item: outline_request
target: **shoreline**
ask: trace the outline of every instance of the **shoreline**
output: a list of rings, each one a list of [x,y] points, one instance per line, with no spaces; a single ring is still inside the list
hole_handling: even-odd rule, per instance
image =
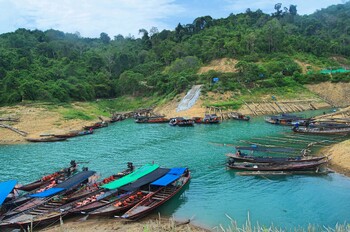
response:
[[[9,117],[14,115],[20,118],[20,121],[16,123],[10,123],[16,128],[29,132],[28,136],[24,137],[10,130],[0,127],[0,146],[25,144],[29,143],[25,138],[40,138],[40,134],[61,134],[76,130],[81,130],[84,126],[92,124],[97,120],[97,116],[95,121],[91,121],[78,119],[68,120],[63,118],[63,116],[56,111],[50,111],[42,107],[15,106],[13,107],[0,107],[1,111],[10,112]],[[350,139],[332,145],[319,151],[332,156],[332,158],[328,164],[330,168],[338,172],[347,176],[350,176],[350,156],[348,160],[345,154],[342,154],[346,151],[350,154]],[[178,112],[188,116],[190,115],[199,115],[204,114],[205,111],[200,102],[187,111]],[[320,118],[327,116],[335,117],[339,116],[343,116],[343,112],[350,112],[350,106],[334,113],[317,116]],[[168,115],[173,115],[173,111],[169,111],[170,108],[156,109],[156,113]],[[171,107],[174,111],[174,103],[172,103]],[[241,112],[245,112],[243,108]]]
[[[128,232],[151,231],[181,231],[204,232],[208,232],[212,230],[205,228],[198,225],[194,225],[190,220],[182,221],[175,220],[172,218],[156,216],[149,216],[138,221],[125,221],[118,219],[114,218],[92,217],[94,218],[85,219],[86,216],[82,217],[75,216],[61,221],[63,223],[57,222],[56,225],[45,228],[40,228],[39,231],[52,232],[60,232],[64,231],[75,232],[92,232],[96,231],[115,232],[123,232],[128,231]]]

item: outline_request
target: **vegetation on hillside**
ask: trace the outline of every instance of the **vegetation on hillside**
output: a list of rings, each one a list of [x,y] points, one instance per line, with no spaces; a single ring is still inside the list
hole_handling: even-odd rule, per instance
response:
[[[88,101],[98,99],[106,99],[130,95],[138,97],[149,97],[160,100],[160,96],[170,98],[183,91],[193,84],[204,84],[204,91],[247,91],[247,89],[268,89],[274,87],[293,87],[308,83],[350,81],[350,73],[335,74],[331,76],[313,72],[313,74],[303,74],[296,60],[310,64],[310,72],[314,68],[338,68],[343,65],[349,65],[350,61],[344,58],[350,56],[350,2],[344,4],[334,5],[310,15],[299,16],[295,4],[285,8],[280,4],[274,5],[276,12],[271,15],[265,14],[261,10],[253,11],[249,9],[244,13],[229,16],[222,19],[213,19],[209,16],[198,17],[191,24],[183,25],[179,24],[173,31],[168,30],[158,31],[156,27],[150,30],[140,29],[141,38],[125,37],[118,35],[111,39],[109,35],[102,32],[99,39],[83,38],[78,33],[72,34],[50,29],[46,31],[19,29],[14,32],[0,35],[0,104],[4,105],[25,101],[49,101],[53,102]],[[224,57],[234,58],[240,61],[236,65],[237,73],[229,73],[211,72],[197,75],[198,70],[205,62]],[[212,77],[219,77],[219,83],[212,84]]]

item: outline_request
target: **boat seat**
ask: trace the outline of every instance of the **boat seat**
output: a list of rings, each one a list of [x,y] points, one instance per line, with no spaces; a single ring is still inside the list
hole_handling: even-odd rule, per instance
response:
[[[105,200],[100,200],[100,202],[105,203],[111,203],[109,201]]]
[[[32,215],[43,215],[43,213],[33,211],[29,213]]]
[[[53,205],[58,206],[63,204],[60,203],[50,202],[46,204],[49,205]]]
[[[165,199],[161,197],[157,197],[156,196],[152,197],[152,199],[159,200],[163,200]]]

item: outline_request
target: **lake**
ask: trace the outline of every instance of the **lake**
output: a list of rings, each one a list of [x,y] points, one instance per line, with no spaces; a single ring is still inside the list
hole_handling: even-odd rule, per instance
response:
[[[133,162],[136,167],[152,162],[157,163],[164,167],[178,167],[186,166],[191,170],[192,176],[191,182],[182,195],[179,195],[160,208],[161,215],[170,216],[180,220],[191,218],[193,223],[208,228],[212,228],[221,224],[224,228],[228,228],[230,221],[226,215],[237,221],[238,225],[244,224],[249,214],[250,219],[253,225],[259,224],[269,226],[273,223],[274,226],[290,229],[300,226],[306,228],[309,223],[334,227],[336,223],[350,222],[350,178],[334,173],[322,176],[298,175],[293,176],[267,177],[241,176],[231,170],[226,170],[225,166],[226,158],[225,153],[234,152],[234,148],[225,144],[240,144],[244,140],[251,140],[257,138],[283,137],[292,133],[289,127],[277,126],[265,123],[262,117],[255,117],[250,122],[232,121],[226,121],[218,125],[196,125],[192,128],[171,127],[167,124],[137,124],[130,119],[112,124],[108,127],[96,130],[93,135],[73,138],[68,141],[53,143],[34,143],[18,145],[0,145],[0,181],[11,179],[16,179],[23,183],[34,180],[43,175],[55,171],[68,165],[70,161],[84,162],[80,166],[84,165],[100,173],[104,177],[125,169],[127,162]],[[291,146],[297,146],[297,142],[291,142]],[[319,112],[307,112],[304,114],[315,114]]]

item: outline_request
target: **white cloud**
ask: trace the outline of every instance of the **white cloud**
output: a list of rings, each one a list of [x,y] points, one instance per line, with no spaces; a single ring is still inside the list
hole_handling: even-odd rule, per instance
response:
[[[139,28],[148,30],[156,26],[160,31],[164,29],[174,29],[178,23],[186,24],[191,22],[197,17],[205,15],[210,15],[215,18],[226,17],[231,13],[239,13],[244,12],[248,7],[252,10],[260,9],[266,13],[270,13],[274,12],[274,5],[279,2],[283,4],[282,7],[289,7],[290,4],[297,5],[298,14],[310,14],[314,12],[318,9],[324,8],[330,5],[344,2],[346,0],[278,0],[274,1],[262,0],[149,0],[0,0],[0,33],[14,31],[19,28],[36,29],[43,30],[54,29],[72,33],[78,32],[85,37],[99,37],[101,32],[105,32],[111,37],[120,34],[126,36],[130,34],[138,37]]]
[[[182,7],[174,3],[174,0],[77,0],[48,0],[17,0],[12,3],[4,0],[0,0],[0,14],[8,12],[17,16],[11,19],[6,17],[1,17],[1,29],[10,28],[14,30],[21,27],[32,29],[46,30],[51,28],[73,33],[79,31],[82,36],[87,37],[99,37],[100,32],[105,32],[112,37],[118,34],[127,35],[130,33],[137,36],[139,29],[144,28],[148,31],[153,25],[160,30],[170,27],[161,21],[167,18],[174,16],[179,13],[185,11]],[[7,21],[3,25],[3,20]]]

